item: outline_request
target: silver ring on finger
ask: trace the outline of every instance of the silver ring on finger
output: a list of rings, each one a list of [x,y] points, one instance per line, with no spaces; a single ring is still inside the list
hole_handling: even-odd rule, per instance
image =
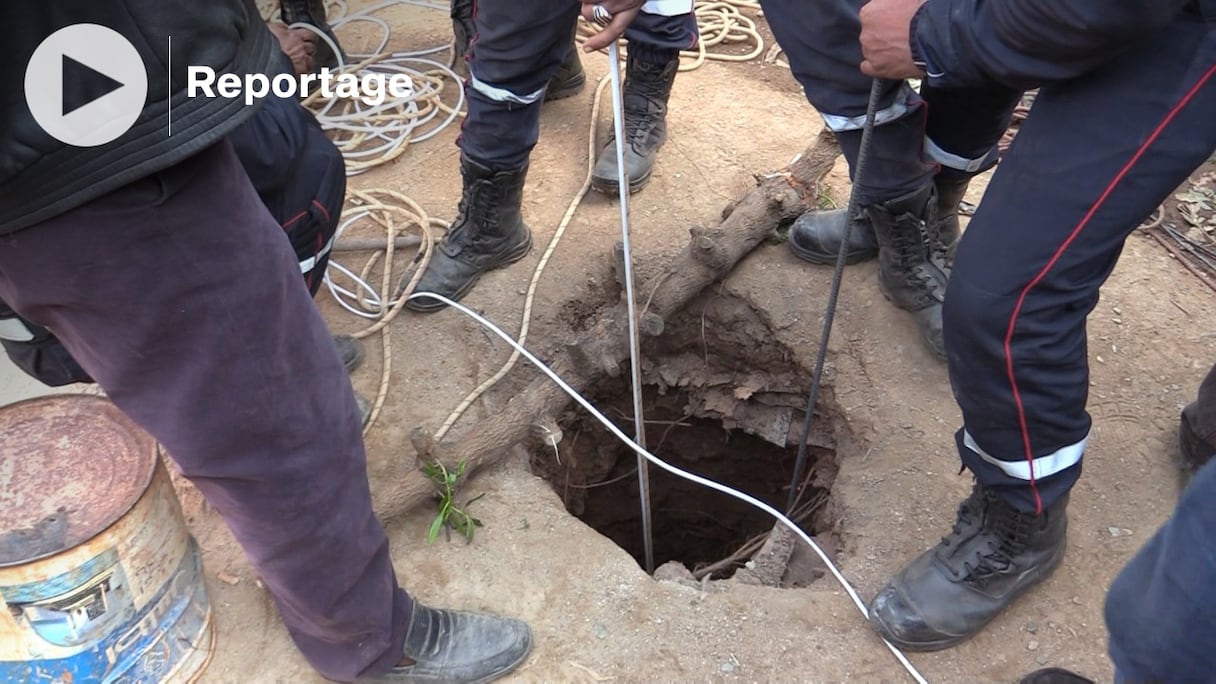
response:
[[[600,2],[592,6],[592,17],[593,21],[601,26],[605,26],[611,22],[613,15]]]

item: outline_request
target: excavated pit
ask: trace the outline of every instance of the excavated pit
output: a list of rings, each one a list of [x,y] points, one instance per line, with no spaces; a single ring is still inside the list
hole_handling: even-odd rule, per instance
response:
[[[643,341],[643,400],[647,447],[666,462],[751,495],[783,511],[787,505],[811,375],[775,337],[761,313],[742,299],[715,294],[701,296],[667,325],[663,336]],[[550,483],[571,513],[630,553],[644,567],[644,555],[636,455],[582,410],[569,412],[558,421],[563,435],[557,443],[537,446],[532,455],[532,469]],[[693,579],[730,577],[756,554],[775,521],[762,511],[726,495],[649,466],[655,567],[675,561],[691,572]],[[836,407],[830,383],[824,382],[808,446],[807,468],[795,512],[803,529],[834,547],[838,533],[831,497],[840,433],[846,428]],[[627,434],[634,434],[633,408],[626,364],[618,378],[607,378],[588,390],[587,397]],[[796,548],[792,555],[787,551],[771,584],[802,587],[820,573],[811,571],[793,572],[807,557]]]

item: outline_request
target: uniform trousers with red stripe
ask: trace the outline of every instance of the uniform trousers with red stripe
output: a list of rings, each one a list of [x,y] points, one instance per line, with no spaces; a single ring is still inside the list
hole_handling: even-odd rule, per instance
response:
[[[1145,39],[1099,69],[1072,80],[1044,85],[1014,143],[996,171],[958,249],[944,307],[945,338],[951,382],[965,422],[956,439],[963,463],[985,485],[1022,510],[1031,512],[1061,500],[1078,478],[1092,421],[1086,410],[1089,383],[1086,318],[1098,303],[1099,290],[1116,264],[1126,239],[1216,148],[1216,2],[1205,0],[1180,14],[1168,28]]]

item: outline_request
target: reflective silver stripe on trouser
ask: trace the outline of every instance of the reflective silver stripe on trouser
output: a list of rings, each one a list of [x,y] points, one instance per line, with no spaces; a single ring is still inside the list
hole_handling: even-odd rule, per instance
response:
[[[911,103],[918,97],[908,84],[904,82],[891,105],[877,111],[875,115],[875,125],[880,125],[900,119],[907,114],[911,107]],[[864,127],[866,116],[862,115],[851,117],[841,115],[820,113],[825,125],[830,131],[837,132],[860,130]]]
[[[299,262],[302,273],[309,273],[316,265],[317,261],[331,251],[335,241],[336,235],[330,238],[326,245],[314,256]]]
[[[975,173],[987,167],[994,159],[995,148],[978,158],[970,159],[945,151],[929,137],[925,135],[924,142],[925,155],[931,160],[945,167],[969,173]]]
[[[532,104],[539,101],[544,95],[546,87],[541,88],[531,93],[523,95],[518,95],[506,89],[485,82],[478,79],[475,73],[470,73],[470,84],[474,90],[495,101],[526,105]]]
[[[693,13],[693,0],[649,0],[642,5],[641,11],[647,14],[665,16],[676,16]]]
[[[32,330],[26,326],[22,320],[18,318],[8,318],[4,319],[0,319],[0,339],[9,341],[20,342],[27,342],[33,340],[35,336]]]
[[[1042,479],[1061,472],[1079,463],[1084,453],[1089,438],[1089,434],[1077,443],[1063,447],[1055,452],[1033,459],[1033,479],[1031,471],[1031,463],[1025,460],[1011,461],[1002,461],[988,454],[977,445],[970,433],[964,430],[964,445],[982,459],[1000,469],[1008,476],[1026,481]]]

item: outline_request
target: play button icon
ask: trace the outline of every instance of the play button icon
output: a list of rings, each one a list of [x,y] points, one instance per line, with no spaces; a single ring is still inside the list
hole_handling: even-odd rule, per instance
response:
[[[124,84],[64,54],[62,58],[62,83],[62,116],[66,116],[80,108],[124,86]]]
[[[148,90],[146,70],[140,55],[129,41],[116,31],[97,24],[76,24],[59,30],[47,37],[36,49],[27,66],[24,85],[27,102],[36,121],[48,134],[67,144],[80,147],[99,146],[117,139],[133,126],[144,107]]]

